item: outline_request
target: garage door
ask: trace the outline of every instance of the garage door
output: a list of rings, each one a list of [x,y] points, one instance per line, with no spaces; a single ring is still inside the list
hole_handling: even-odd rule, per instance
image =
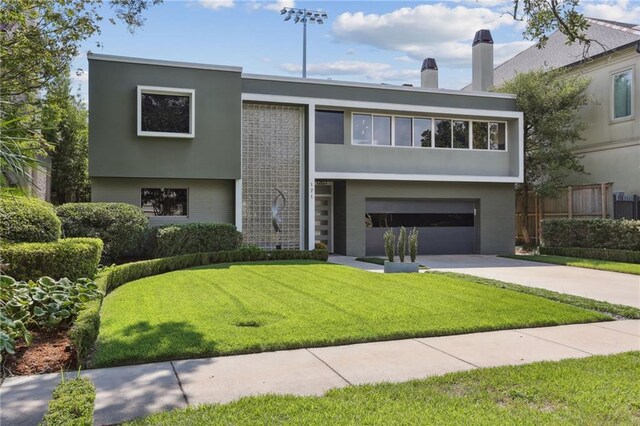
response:
[[[415,227],[419,230],[419,254],[471,254],[476,252],[475,247],[476,234],[475,221],[476,201],[460,200],[434,200],[428,199],[414,200],[366,199],[366,206],[365,221],[366,255],[384,255],[383,233],[390,227],[397,236],[402,225],[409,230]]]

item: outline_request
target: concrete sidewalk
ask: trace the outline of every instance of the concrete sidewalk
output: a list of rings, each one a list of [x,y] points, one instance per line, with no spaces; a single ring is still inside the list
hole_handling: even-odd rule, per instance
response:
[[[224,403],[246,396],[270,393],[304,395],[321,395],[328,390],[355,384],[397,382],[477,368],[557,360],[640,350],[640,319],[598,323],[499,331],[462,335],[390,341],[232,356],[90,370],[82,373],[92,379],[96,385],[95,424],[113,424],[156,412],[203,403]],[[53,389],[59,381],[59,374],[9,378],[0,387],[0,425],[35,425],[42,419]],[[73,378],[75,373],[67,373],[67,378]]]

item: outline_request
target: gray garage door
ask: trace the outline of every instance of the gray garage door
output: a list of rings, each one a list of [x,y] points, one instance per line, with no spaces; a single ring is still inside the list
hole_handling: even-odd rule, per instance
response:
[[[397,236],[402,225],[406,228],[408,233],[414,226],[419,230],[419,254],[468,254],[475,253],[475,241],[476,237],[475,218],[476,201],[462,200],[432,200],[428,199],[414,200],[367,199],[365,216],[366,250],[366,255],[384,255],[383,233],[390,227]]]

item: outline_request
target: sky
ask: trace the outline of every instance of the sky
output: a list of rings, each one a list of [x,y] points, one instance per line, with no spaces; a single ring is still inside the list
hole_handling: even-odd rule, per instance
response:
[[[475,32],[480,29],[491,29],[494,41],[494,64],[498,65],[533,44],[522,37],[524,25],[506,13],[512,8],[513,0],[465,0],[430,2],[402,1],[321,1],[271,0],[166,0],[145,12],[145,24],[131,34],[123,24],[111,25],[105,20],[100,34],[84,42],[81,55],[73,62],[72,77],[81,96],[86,99],[88,71],[86,52],[146,58],[222,65],[241,66],[245,73],[300,77],[302,65],[302,24],[283,20],[280,10],[285,6],[323,11],[329,14],[323,25],[309,24],[307,28],[307,77],[312,78],[378,83],[419,85],[421,62],[428,57],[434,57],[438,63],[440,88],[460,89],[471,81],[471,45]],[[581,8],[585,15],[606,19],[640,23],[640,0],[608,0],[596,2],[581,0]]]

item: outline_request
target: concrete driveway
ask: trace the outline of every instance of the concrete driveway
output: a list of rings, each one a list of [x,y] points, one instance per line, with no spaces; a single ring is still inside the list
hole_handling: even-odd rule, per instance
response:
[[[417,261],[435,270],[468,274],[533,287],[542,288],[558,292],[640,308],[640,276],[635,275],[532,262],[481,255],[442,255],[438,256],[419,256]]]

